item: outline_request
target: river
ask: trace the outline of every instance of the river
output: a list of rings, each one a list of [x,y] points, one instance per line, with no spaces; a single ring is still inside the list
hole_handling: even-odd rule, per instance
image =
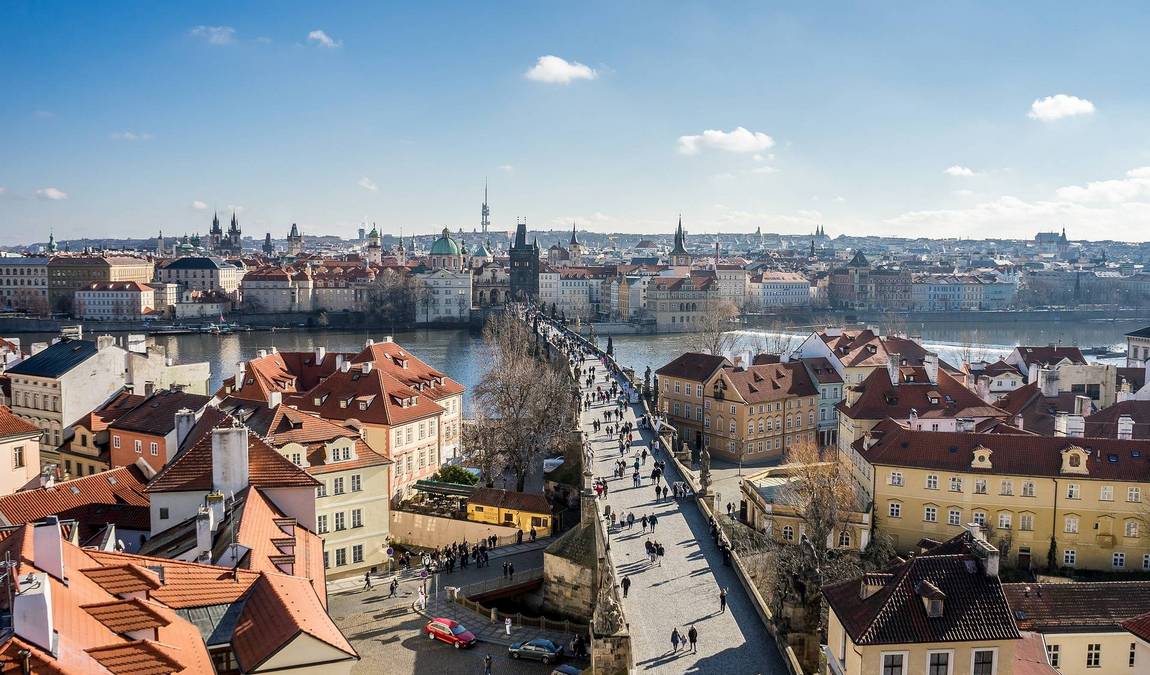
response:
[[[1015,345],[1075,344],[1085,347],[1104,345],[1124,347],[1124,333],[1146,326],[1144,321],[1036,321],[979,325],[973,322],[946,324],[932,323],[908,330],[913,335],[920,336],[926,347],[938,353],[941,358],[957,366],[966,354],[975,359],[994,359],[1009,352]],[[286,332],[247,332],[221,336],[197,334],[156,337],[157,344],[165,346],[176,363],[207,361],[211,363],[213,389],[235,372],[237,363],[254,357],[257,350],[274,346],[283,351],[311,351],[323,345],[329,351],[357,352],[368,338],[382,339],[383,332],[357,331],[315,331],[301,330]],[[486,362],[484,345],[479,335],[466,329],[444,330],[423,329],[394,333],[393,339],[412,351],[415,355],[457,380],[470,390],[480,379]],[[648,365],[653,371],[691,348],[696,338],[688,334],[616,336],[612,338],[618,361],[634,368],[641,375]],[[757,343],[777,350],[786,344],[795,345],[810,332],[804,330],[787,333],[767,333],[763,331],[740,331],[736,333],[736,351],[754,348]],[[44,334],[21,334],[20,339],[26,345],[52,337]],[[92,340],[100,332],[89,325],[85,336]]]

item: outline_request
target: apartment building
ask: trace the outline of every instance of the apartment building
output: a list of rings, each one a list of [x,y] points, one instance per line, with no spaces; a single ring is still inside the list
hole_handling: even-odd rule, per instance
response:
[[[668,421],[676,430],[679,438],[692,449],[703,448],[704,396],[704,386],[719,369],[731,363],[723,356],[690,352],[681,355],[655,372],[658,382],[658,406]]]
[[[0,256],[0,307],[41,315],[45,314],[49,311],[48,280],[48,257],[20,257]]]
[[[740,462],[757,462],[781,458],[791,447],[803,442],[816,443],[818,389],[801,363],[791,362],[721,368],[704,384],[703,415],[704,442],[713,456]]]
[[[811,305],[810,283],[806,277],[796,272],[778,272],[764,271],[759,281],[760,289],[759,305],[764,309],[773,309],[791,307],[806,307]]]
[[[1046,437],[1012,433],[936,432],[915,430],[887,421],[875,428],[868,437],[859,439],[843,457],[853,463],[873,499],[877,528],[893,537],[902,551],[924,537],[940,541],[955,534],[968,522],[978,523],[1002,552],[1003,563],[1023,569],[1040,568],[1113,571],[1150,570],[1150,534],[1145,523],[1147,491],[1150,487],[1150,462],[1142,442],[1107,438]]]
[[[176,456],[181,441],[178,422],[181,415],[190,415],[191,423],[185,420],[185,434],[210,401],[210,396],[194,394],[176,390],[160,390],[147,397],[132,409],[118,415],[108,427],[109,441],[109,462],[112,467],[132,465],[141,459],[157,472]]]
[[[9,494],[25,488],[40,475],[40,442],[41,430],[37,427],[13,414],[7,407],[0,406],[0,470],[0,494]]]
[[[240,283],[244,275],[244,270],[216,256],[187,256],[178,258],[160,266],[156,271],[156,280],[160,282],[178,284],[183,291],[191,291],[219,292],[234,300],[238,300]]]
[[[674,277],[662,276],[653,278],[648,285],[647,298],[647,310],[654,315],[657,332],[685,332],[698,330],[704,319],[722,301],[717,279],[713,271],[692,270],[689,276]]]
[[[745,477],[741,480],[740,489],[744,511],[739,515],[742,522],[782,544],[799,544],[808,534],[805,521],[794,505],[796,501],[788,495],[792,485],[797,479],[795,465],[788,464],[780,466],[768,468]],[[843,530],[832,535],[826,544],[830,548],[860,552],[865,550],[870,541],[871,529],[871,513],[865,496],[860,490],[857,494],[857,502],[849,514],[846,525]]]
[[[76,291],[96,282],[137,282],[145,285],[153,280],[154,264],[150,260],[128,256],[72,255],[56,255],[48,262],[48,293],[49,305],[52,311],[72,312]]]
[[[156,313],[155,290],[151,285],[134,281],[94,282],[74,291],[73,315],[80,319],[92,321],[139,321]],[[165,311],[162,307],[160,313]]]

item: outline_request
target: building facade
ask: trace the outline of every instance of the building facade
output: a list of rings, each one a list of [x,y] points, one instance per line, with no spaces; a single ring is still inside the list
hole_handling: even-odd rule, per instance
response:
[[[0,306],[6,309],[22,311],[41,316],[49,311],[48,279],[48,257],[0,257]]]

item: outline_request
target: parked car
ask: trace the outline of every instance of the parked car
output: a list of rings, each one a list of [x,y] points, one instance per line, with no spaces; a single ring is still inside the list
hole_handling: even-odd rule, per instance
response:
[[[475,646],[477,640],[476,636],[462,625],[453,620],[445,618],[434,618],[426,624],[424,631],[430,639],[442,641],[452,645],[457,649]]]
[[[508,649],[509,657],[516,659],[520,658],[538,660],[545,664],[549,664],[560,659],[563,654],[563,648],[550,640],[542,639],[538,639],[529,641],[513,643]]]
[[[562,664],[553,669],[550,675],[581,675],[585,669],[570,664]]]

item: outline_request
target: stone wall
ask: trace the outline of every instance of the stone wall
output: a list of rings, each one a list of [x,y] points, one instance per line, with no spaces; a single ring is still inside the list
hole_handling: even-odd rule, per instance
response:
[[[593,636],[591,647],[591,654],[592,674],[597,675],[625,675],[629,672],[632,661],[630,639],[628,635],[621,636]]]
[[[581,622],[589,622],[592,614],[594,590],[594,571],[588,567],[555,554],[544,553],[543,612],[560,616]]]
[[[440,547],[463,541],[474,543],[486,537],[493,535],[503,538],[515,535],[518,530],[514,528],[403,511],[392,509],[390,516],[390,533],[393,541],[397,543],[426,548]]]

